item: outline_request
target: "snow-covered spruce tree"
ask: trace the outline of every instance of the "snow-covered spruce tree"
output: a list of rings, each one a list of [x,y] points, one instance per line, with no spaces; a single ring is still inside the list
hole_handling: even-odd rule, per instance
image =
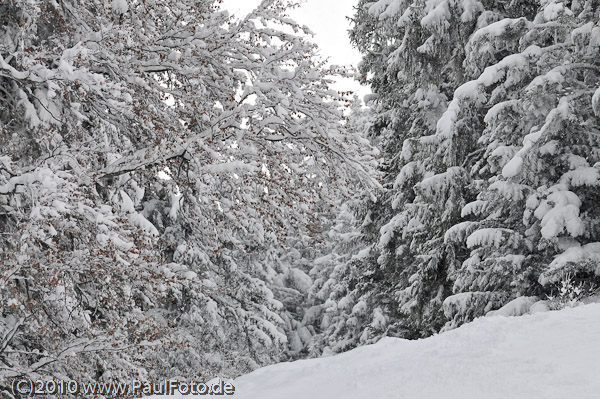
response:
[[[345,183],[357,175],[369,176],[359,161],[364,142],[340,123],[342,96],[329,88],[330,75],[343,71],[324,67],[298,25],[285,16],[286,2],[266,0],[242,21],[231,20],[214,1],[34,1],[0,3],[0,380],[16,376],[42,377],[59,376],[84,380],[139,376],[145,378],[235,375],[281,357],[286,344],[280,302],[269,287],[282,270],[274,266],[284,247],[298,244],[296,236],[289,242],[285,232],[294,231],[302,238],[320,233],[313,227],[331,201],[346,192]]]
[[[497,307],[516,297],[551,293],[552,285],[568,273],[587,284],[598,283],[600,251],[600,212],[598,187],[600,183],[600,90],[600,63],[597,56],[600,46],[600,3],[593,1],[562,2],[541,0],[536,15],[501,20],[474,34],[468,42],[466,68],[473,80],[457,90],[445,117],[453,127],[467,108],[484,116],[485,123],[479,141],[485,154],[470,170],[481,191],[475,200],[466,205],[461,212],[466,221],[451,228],[446,235],[446,242],[466,242],[471,255],[456,272],[455,295],[447,299],[444,306],[452,327]],[[497,62],[485,69],[482,54],[496,58]],[[522,33],[515,37],[510,33],[517,30]]]
[[[482,3],[474,1],[384,1],[374,2],[360,1],[357,7],[351,38],[364,56],[360,67],[364,81],[369,82],[376,97],[374,121],[370,129],[371,136],[382,148],[384,159],[382,166],[386,191],[375,204],[369,204],[369,224],[361,221],[362,229],[371,239],[371,245],[362,252],[362,261],[355,263],[353,274],[358,275],[353,295],[366,313],[382,313],[377,328],[360,323],[356,328],[375,339],[384,334],[411,337],[425,336],[438,330],[445,322],[441,304],[452,288],[447,273],[456,268],[464,251],[460,245],[443,243],[444,231],[460,218],[460,210],[473,194],[468,188],[469,174],[463,163],[476,153],[476,124],[465,125],[459,140],[444,149],[435,143],[436,126],[454,91],[466,79],[462,64],[465,57],[464,47],[469,37],[478,26],[501,16],[503,11],[491,3],[489,12]]]
[[[359,1],[350,37],[365,57],[360,66],[363,81],[370,83],[375,95],[374,120],[370,129],[371,138],[381,147],[384,157],[382,165],[386,189],[375,204],[365,204],[369,212],[369,219],[357,221],[368,243],[345,275],[347,279],[352,276],[352,294],[344,297],[355,301],[346,307],[352,310],[348,316],[338,312],[354,332],[330,337],[330,341],[347,342],[352,346],[362,342],[369,342],[383,335],[397,335],[405,337],[422,337],[438,331],[447,321],[442,309],[444,299],[452,293],[454,274],[469,254],[465,241],[445,239],[446,232],[462,220],[461,212],[464,205],[477,198],[480,187],[471,175],[471,169],[485,154],[479,141],[484,125],[484,114],[476,108],[459,110],[460,116],[449,122],[447,114],[456,108],[452,101],[457,88],[478,76],[487,66],[495,64],[511,51],[510,47],[504,48],[498,39],[497,47],[480,52],[475,65],[468,47],[472,37],[485,32],[486,27],[506,18],[533,17],[537,9],[537,2],[453,1],[404,1],[383,0],[375,2]],[[517,41],[523,32],[522,25],[503,32],[506,37]],[[354,313],[368,315],[361,318],[353,317]]]
[[[357,295],[360,269],[358,266],[369,251],[364,249],[374,237],[360,227],[371,223],[369,206],[376,200],[375,192],[368,192],[361,189],[358,180],[346,198],[341,198],[334,208],[335,214],[331,219],[332,223],[328,226],[326,242],[320,249],[318,258],[314,259],[309,275],[312,279],[312,285],[308,293],[306,311],[303,316],[302,325],[305,329],[301,335],[310,337],[310,343],[305,349],[306,354],[310,356],[339,352],[358,345],[370,342],[371,332],[365,333],[363,326],[369,324],[373,329],[384,325],[380,310],[376,311],[374,318],[372,312],[367,312],[364,301]],[[370,109],[362,106],[361,101],[355,100],[350,113],[348,128],[365,136],[371,123],[372,113]],[[372,166],[374,178],[379,178],[375,170],[378,163],[379,151],[374,148],[370,153],[364,152],[363,163]]]
[[[360,220],[369,222],[369,212],[365,204],[371,200],[357,196],[344,202],[341,206],[334,224],[329,231],[329,241],[321,256],[315,260],[313,268],[309,274],[313,279],[313,284],[309,292],[308,301],[309,306],[302,321],[312,336],[308,350],[308,356],[316,356],[344,351],[356,346],[375,342],[387,325],[381,309],[376,307],[372,310],[367,307],[369,296],[360,296],[367,290],[361,286],[364,279],[360,272],[361,267],[369,253],[367,236],[360,228]]]

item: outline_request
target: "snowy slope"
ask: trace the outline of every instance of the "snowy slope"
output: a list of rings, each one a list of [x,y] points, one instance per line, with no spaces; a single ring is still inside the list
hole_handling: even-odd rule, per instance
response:
[[[237,399],[386,399],[453,399],[539,399],[566,398],[589,399],[600,398],[600,304],[591,304],[576,308],[511,318],[499,316],[479,319],[458,329],[423,340],[415,341],[387,338],[374,345],[364,347],[333,357],[278,364],[257,370],[234,381],[236,391],[233,397]]]

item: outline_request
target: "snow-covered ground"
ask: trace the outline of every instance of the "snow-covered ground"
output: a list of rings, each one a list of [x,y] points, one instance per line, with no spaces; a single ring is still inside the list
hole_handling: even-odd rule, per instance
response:
[[[600,304],[592,304],[574,308],[519,317],[496,316],[479,319],[458,329],[418,341],[387,338],[374,345],[359,348],[337,356],[279,364],[259,369],[234,381],[236,399],[376,399],[442,399],[537,399],[589,399],[600,398]]]
[[[498,399],[600,399],[600,304],[595,303],[563,310],[516,317],[497,316],[481,318],[460,328],[418,341],[388,338],[376,344],[359,348],[337,356],[277,364],[259,369],[234,381],[235,393],[231,398],[240,399]]]

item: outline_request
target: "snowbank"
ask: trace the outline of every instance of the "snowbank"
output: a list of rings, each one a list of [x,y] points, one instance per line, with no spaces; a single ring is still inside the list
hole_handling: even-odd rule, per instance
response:
[[[481,318],[458,329],[423,340],[415,341],[387,338],[374,345],[367,346],[333,357],[278,364],[257,370],[234,381],[236,399],[363,399],[367,398],[392,399],[453,399],[536,399],[569,398],[590,399],[599,397],[600,381],[598,377],[600,353],[600,304],[591,304],[575,308],[518,317],[501,317]]]

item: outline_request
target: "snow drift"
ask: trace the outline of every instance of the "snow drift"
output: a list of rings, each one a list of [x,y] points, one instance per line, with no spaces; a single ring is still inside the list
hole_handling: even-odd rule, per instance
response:
[[[381,399],[450,399],[454,398],[467,399],[539,399],[566,398],[590,399],[599,397],[600,381],[598,377],[600,353],[600,304],[592,304],[574,308],[519,317],[496,316],[478,319],[455,330],[417,341],[387,338],[374,345],[362,347],[337,356],[278,364],[259,369],[234,381],[236,399],[331,399],[335,398],[354,399],[376,398]]]

